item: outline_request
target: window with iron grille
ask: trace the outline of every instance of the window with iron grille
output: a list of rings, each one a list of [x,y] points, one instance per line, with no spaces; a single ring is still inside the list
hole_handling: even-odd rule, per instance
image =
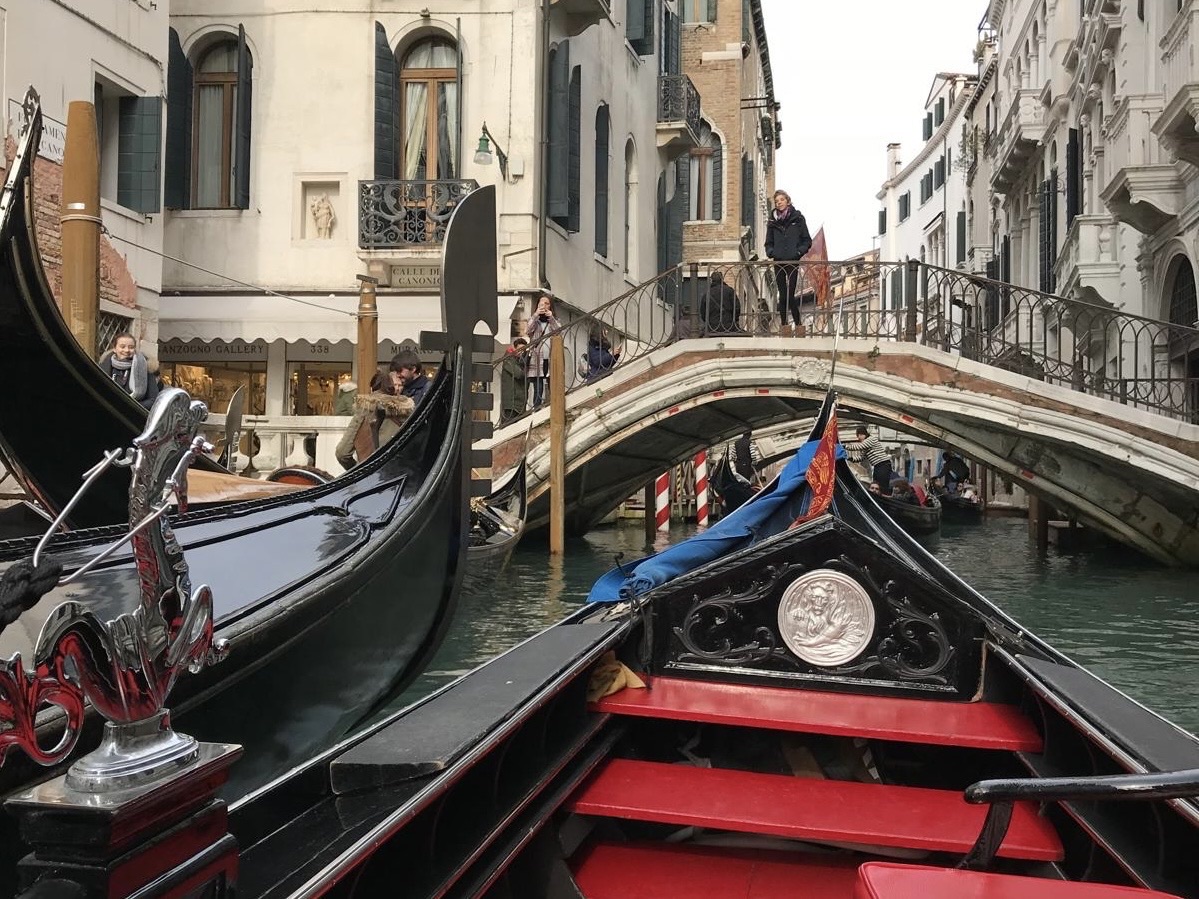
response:
[[[122,316],[106,312],[100,312],[97,317],[96,332],[97,348],[101,354],[111,347],[118,334],[129,332],[132,325],[132,318]]]

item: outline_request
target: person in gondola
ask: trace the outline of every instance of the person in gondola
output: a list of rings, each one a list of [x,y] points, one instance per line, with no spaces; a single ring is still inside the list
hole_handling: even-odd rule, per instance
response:
[[[159,384],[155,372],[151,371],[147,358],[136,350],[136,340],[130,333],[120,333],[114,338],[111,349],[100,358],[99,363],[101,368],[109,377],[143,406],[148,409],[153,403],[159,392]]]
[[[403,423],[413,412],[416,404],[410,397],[393,395],[391,373],[378,370],[370,381],[371,393],[355,398],[353,415],[335,450],[335,455],[339,463],[347,470],[362,462],[372,453],[395,437]]]
[[[415,406],[419,406],[432,383],[424,372],[423,365],[418,355],[412,350],[402,350],[393,357],[390,364],[390,370],[393,389],[396,394],[410,398]]]
[[[780,335],[796,334],[800,323],[800,302],[796,295],[799,272],[798,261],[811,249],[812,241],[804,216],[793,207],[790,195],[785,190],[776,190],[774,196],[775,208],[768,221],[766,229],[765,248],[767,256],[775,261],[774,272],[777,288],[777,306],[780,318]],[[794,326],[788,326],[788,311]]]
[[[890,456],[880,443],[877,437],[871,434],[863,424],[856,428],[857,440],[844,443],[844,447],[850,457],[871,467],[873,481],[879,485],[880,492],[887,496],[891,494],[892,465]]]
[[[940,470],[936,473],[935,478],[944,488],[946,492],[953,494],[958,492],[963,482],[968,481],[970,474],[969,467],[963,458],[946,449],[942,455],[942,462]]]
[[[921,505],[921,500],[907,479],[902,478],[898,478],[892,481],[892,497],[913,505]]]

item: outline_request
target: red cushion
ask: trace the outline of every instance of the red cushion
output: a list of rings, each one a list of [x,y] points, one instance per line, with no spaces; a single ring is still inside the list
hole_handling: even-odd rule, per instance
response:
[[[853,899],[1178,899],[1164,893],[1133,887],[1086,882],[1072,882],[962,870],[879,862],[869,862],[860,866]]]

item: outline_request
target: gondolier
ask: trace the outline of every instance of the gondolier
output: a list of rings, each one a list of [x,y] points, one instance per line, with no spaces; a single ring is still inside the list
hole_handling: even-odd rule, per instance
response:
[[[881,445],[877,437],[870,434],[865,425],[859,425],[855,432],[858,440],[843,444],[852,459],[870,465],[872,470],[872,480],[878,484],[881,494],[891,495],[891,484],[892,468],[890,455]]]

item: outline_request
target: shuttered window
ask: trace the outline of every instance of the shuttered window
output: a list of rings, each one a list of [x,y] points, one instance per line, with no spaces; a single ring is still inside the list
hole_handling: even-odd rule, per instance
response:
[[[754,205],[753,162],[747,155],[743,155],[741,162],[742,173],[741,208],[741,223],[743,227],[752,225],[756,217],[756,212]]]
[[[246,42],[244,29],[240,25],[237,40],[223,40],[209,46],[195,67],[193,80],[190,205],[199,208],[249,208],[251,120],[252,61]]]
[[[173,209],[185,209],[189,207],[191,175],[191,141],[193,74],[192,65],[183,51],[177,30],[170,28],[169,33],[166,153],[165,161],[164,202],[167,207]]]
[[[898,203],[899,221],[902,222],[906,220],[910,217],[910,191],[900,196]]]
[[[568,213],[566,222],[562,223],[570,232],[579,232],[581,224],[581,67],[575,66],[572,71],[569,88],[568,109]]]
[[[395,180],[398,176],[398,153],[400,141],[399,116],[399,87],[397,62],[390,46],[387,34],[383,25],[376,22],[375,29],[374,145],[374,179],[379,180]]]
[[[119,99],[119,123],[117,179],[117,202],[127,208],[144,213],[160,212],[159,192],[160,174],[161,117],[162,103],[159,97],[127,97]]]
[[[707,122],[701,122],[699,145],[689,155],[689,221],[717,220],[721,218],[722,145],[719,136],[714,133]]]
[[[956,263],[960,265],[966,261],[967,247],[967,228],[966,211],[957,211],[956,220]]]
[[[933,184],[934,188],[939,188],[943,186],[945,181],[946,165],[945,157],[943,156],[936,161],[934,168]]]
[[[569,213],[569,138],[570,88],[569,43],[564,41],[551,51],[549,62],[549,100],[547,114],[547,127],[548,135],[546,209],[548,216],[561,224],[567,220]]]
[[[717,0],[682,0],[682,21],[686,23],[711,23],[716,21],[717,5]]]
[[[877,231],[878,235],[884,235],[887,231],[887,212],[884,208],[878,211],[878,227]]]
[[[933,131],[933,115],[930,111],[926,116],[923,123],[923,139],[926,141],[931,138]]]
[[[1081,213],[1080,203],[1081,195],[1080,187],[1081,179],[1081,173],[1079,139],[1079,133],[1078,129],[1070,128],[1068,134],[1066,153],[1066,227],[1070,227],[1076,215]]]
[[[610,123],[608,105],[602,105],[597,109],[595,123],[595,252],[607,258],[609,249],[608,229],[609,219],[609,179]]]
[[[934,126],[939,126],[943,123],[945,116],[945,98],[943,97],[937,100],[935,107]]]
[[[626,38],[639,56],[653,56],[657,0],[627,0],[626,13]]]

